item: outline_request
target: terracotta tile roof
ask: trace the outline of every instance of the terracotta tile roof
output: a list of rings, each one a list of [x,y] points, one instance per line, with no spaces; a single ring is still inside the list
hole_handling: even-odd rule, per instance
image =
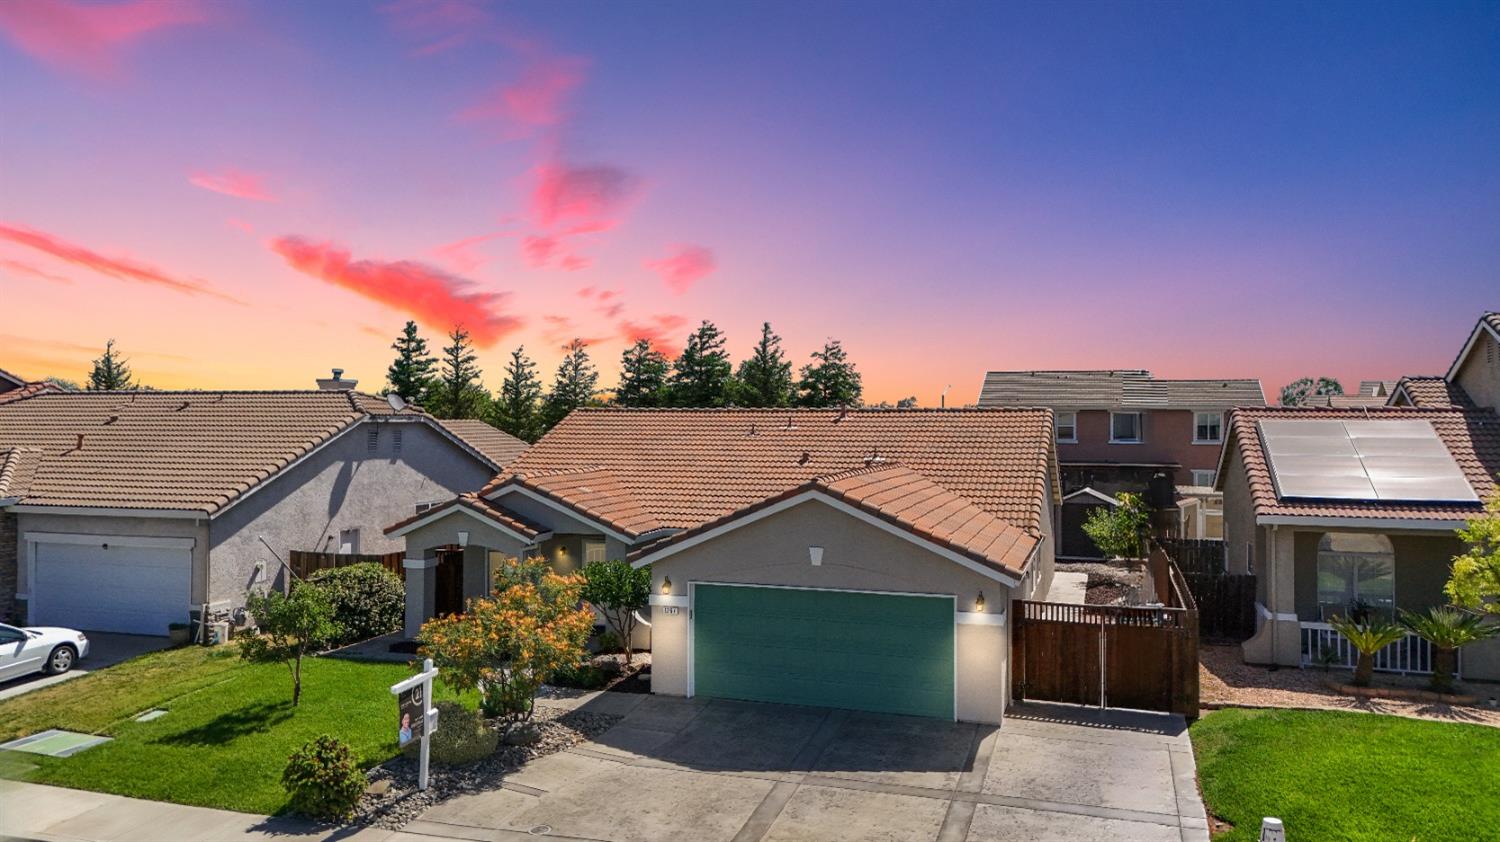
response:
[[[1473,408],[1474,404],[1463,388],[1439,376],[1407,376],[1398,381],[1397,391],[1403,391],[1413,406],[1435,408]]]
[[[0,499],[17,498],[24,496],[34,475],[36,467],[41,463],[42,451],[37,448],[13,448],[0,451]]]
[[[1311,407],[1353,408],[1362,407],[1378,407],[1386,405],[1388,399],[1384,396],[1360,394],[1356,395],[1349,395],[1310,395],[1306,397],[1301,405]]]
[[[511,531],[524,536],[528,539],[534,539],[549,531],[545,527],[528,520],[503,506],[484,500],[473,493],[468,493],[405,519],[384,529],[387,534],[394,532],[436,514],[458,507],[463,507]]]
[[[1352,409],[1337,409],[1294,407],[1269,407],[1235,410],[1230,414],[1229,435],[1224,448],[1224,458],[1237,451],[1246,469],[1255,515],[1438,520],[1464,521],[1482,511],[1482,504],[1386,502],[1373,501],[1278,499],[1256,422],[1267,419],[1429,420],[1480,499],[1486,500],[1497,492],[1496,474],[1500,472],[1500,417],[1490,410],[1395,407]],[[1225,476],[1223,464],[1219,476]]]
[[[18,388],[27,384],[27,380],[0,367],[0,388],[5,388],[8,383],[10,388]]]
[[[441,426],[476,450],[482,453],[497,465],[502,467],[511,465],[529,446],[526,442],[494,427],[485,421],[474,419],[444,419],[436,421]]]
[[[24,502],[30,505],[192,510],[213,513],[330,438],[374,413],[393,414],[382,398],[341,391],[144,391],[49,393],[0,405],[0,447],[38,447],[44,452]]]
[[[879,463],[817,478],[634,552],[632,558],[643,557],[808,491],[818,491],[989,568],[1015,577],[1021,576],[1040,537],[1002,519],[932,481],[924,475],[899,464]]]
[[[16,401],[42,394],[53,393],[66,393],[67,390],[53,383],[44,381],[30,382],[18,388],[0,392],[0,404]]]
[[[637,536],[658,528],[689,529],[823,476],[863,466],[872,456],[898,462],[1009,524],[1039,531],[1049,482],[1055,499],[1059,497],[1050,411],[1044,409],[658,410],[590,408],[573,412],[480,493],[487,495],[514,481],[574,507],[626,534]]]
[[[1089,370],[1055,371],[991,371],[986,374],[978,403],[979,407],[1046,407],[1058,409],[1103,409],[1142,408],[1214,410],[1240,406],[1260,406],[1266,403],[1259,381],[1254,379],[1161,379],[1144,370]]]

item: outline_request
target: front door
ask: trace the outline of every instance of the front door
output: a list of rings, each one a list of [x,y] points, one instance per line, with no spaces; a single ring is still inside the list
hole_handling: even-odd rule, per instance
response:
[[[463,595],[463,550],[457,548],[438,551],[435,581],[435,615],[439,617],[462,612],[464,608]]]

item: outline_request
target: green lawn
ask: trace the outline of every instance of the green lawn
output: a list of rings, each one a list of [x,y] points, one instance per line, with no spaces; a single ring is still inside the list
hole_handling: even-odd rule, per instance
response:
[[[1283,818],[1290,842],[1337,842],[1351,840],[1415,842],[1467,842],[1500,834],[1500,800],[1496,789],[1500,776],[1500,729],[1347,712],[1228,709],[1209,713],[1191,727],[1201,784],[1209,811],[1234,825],[1234,830],[1216,838],[1216,842],[1257,840],[1262,816]]]
[[[154,653],[114,667],[0,703],[0,742],[53,727],[112,736],[115,740],[64,759],[1,751],[5,775],[25,780],[145,798],[260,813],[280,813],[287,800],[278,780],[290,752],[308,739],[326,732],[347,742],[363,765],[373,765],[396,754],[395,703],[388,686],[412,673],[403,665],[316,659],[305,660],[301,705],[290,706],[291,684],[289,670],[281,664],[252,665],[239,661],[236,650],[187,647]],[[134,722],[135,715],[152,708],[164,708],[170,713],[149,723]]]

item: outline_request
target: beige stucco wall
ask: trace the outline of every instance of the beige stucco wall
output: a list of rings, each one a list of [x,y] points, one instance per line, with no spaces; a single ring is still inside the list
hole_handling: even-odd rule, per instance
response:
[[[985,594],[987,614],[1005,614],[1012,589],[819,501],[810,500],[653,563],[653,593],[659,594],[664,578],[671,577],[673,595],[688,595],[691,582],[722,582],[816,588],[955,595],[959,611],[972,611],[977,594]],[[997,723],[1003,714],[1008,692],[1008,638],[1006,625],[959,625],[956,632],[958,716],[960,720]],[[680,696],[688,692],[688,634],[691,606],[669,615],[658,605],[653,611],[653,691]],[[809,558],[809,546],[823,546],[822,564],[814,566]]]
[[[1455,372],[1453,381],[1462,388],[1476,404],[1493,409],[1500,413],[1500,346],[1488,332],[1481,327],[1479,338],[1471,350],[1464,364]]]
[[[1395,560],[1395,598],[1398,609],[1417,611],[1449,603],[1442,590],[1450,573],[1452,558],[1463,551],[1463,544],[1451,533],[1425,534],[1394,534],[1379,532],[1390,537]],[[1316,576],[1317,550],[1324,531],[1298,531],[1295,538],[1296,556],[1295,606],[1300,619],[1314,621],[1319,619]]]

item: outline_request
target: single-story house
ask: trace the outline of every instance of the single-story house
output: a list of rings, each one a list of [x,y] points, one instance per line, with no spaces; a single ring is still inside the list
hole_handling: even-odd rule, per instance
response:
[[[653,571],[649,615],[653,689],[656,693],[812,704],[999,723],[1009,696],[1009,601],[1046,592],[1053,568],[1054,504],[1059,495],[1051,413],[1044,409],[950,410],[584,409],[574,412],[477,494],[462,496],[389,527],[407,546],[408,636],[433,615],[463,610],[464,599],[489,592],[492,566],[507,557],[537,554],[564,572],[592,560],[624,559]]]
[[[93,630],[164,635],[170,622],[187,622],[195,609],[238,614],[251,587],[282,587],[289,551],[385,553],[401,549],[401,542],[385,537],[382,526],[460,493],[480,487],[524,450],[525,444],[467,423],[444,422],[394,401],[353,391],[354,381],[335,377],[317,391],[165,391],[42,393],[0,404],[0,614],[12,620]]]
[[[1448,602],[1443,592],[1453,558],[1465,549],[1455,530],[1483,512],[1483,502],[1497,493],[1496,475],[1500,472],[1500,415],[1471,406],[1464,408],[1248,408],[1232,410],[1216,488],[1223,492],[1224,532],[1229,570],[1256,574],[1258,633],[1242,645],[1246,662],[1287,665],[1352,664],[1352,656],[1328,625],[1328,618],[1362,609],[1394,618],[1399,610],[1421,611]],[[1430,651],[1424,642],[1410,635],[1377,658],[1377,668],[1408,672],[1431,671]],[[1463,649],[1460,671],[1469,678],[1500,679],[1500,642],[1490,641]]]

